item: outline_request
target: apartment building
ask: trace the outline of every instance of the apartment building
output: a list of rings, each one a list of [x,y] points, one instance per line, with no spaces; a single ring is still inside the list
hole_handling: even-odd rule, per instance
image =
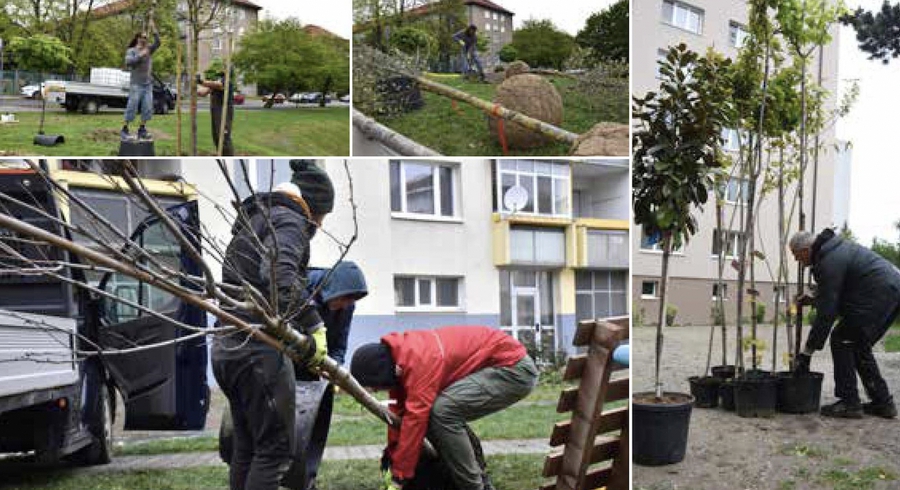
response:
[[[733,59],[746,38],[747,2],[738,0],[632,0],[634,37],[632,63],[632,84],[635,96],[658,89],[657,62],[664,57],[667,47],[681,43],[702,54],[710,47]],[[711,199],[704,209],[696,209],[700,229],[683,249],[675,251],[670,262],[669,302],[678,308],[676,324],[710,324],[713,303],[719,293],[723,294],[728,321],[734,321],[738,271],[729,265],[737,254],[739,241],[744,236],[739,231],[748,182],[733,177],[727,186],[723,217],[727,228],[725,282],[721,292],[716,284],[718,271],[718,245],[714,239],[716,223],[715,202]],[[837,151],[833,126],[820,134],[823,145],[817,166],[810,164],[805,176],[807,230],[813,226],[817,232],[826,227],[844,225],[848,211],[850,154],[845,150]],[[633,255],[633,308],[643,315],[645,325],[655,323],[659,304],[659,278],[661,271],[661,252],[658,246],[636,229],[632,237]],[[759,212],[755,247],[766,259],[756,259],[757,288],[766,307],[766,320],[772,317],[775,305],[774,280],[778,265],[778,217],[777,194],[771,193],[764,197]],[[821,83],[834,95],[838,89],[838,40],[834,35],[834,41],[815,56],[812,62],[812,73],[821,73]],[[729,152],[739,150],[736,132],[730,129],[725,135]],[[798,217],[796,212],[787,227],[789,234],[799,229]],[[796,276],[794,260],[789,258],[792,278]],[[811,204],[815,188],[816,198],[815,214]],[[835,102],[833,95],[826,104],[833,109]],[[791,186],[786,194],[793,196],[797,186]]]

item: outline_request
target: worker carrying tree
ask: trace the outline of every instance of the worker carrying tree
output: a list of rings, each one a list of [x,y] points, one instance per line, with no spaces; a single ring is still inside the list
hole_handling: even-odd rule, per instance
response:
[[[381,342],[363,345],[354,352],[350,372],[362,385],[372,389],[390,389],[390,398],[397,401],[390,407],[402,420],[400,429],[390,428],[383,463],[390,468],[391,488],[400,489],[414,477],[426,434],[449,470],[457,490],[493,490],[493,486],[478,464],[472,442],[468,435],[467,423],[508,407],[527,396],[537,384],[538,370],[522,344],[502,331],[484,326],[452,326],[437,329],[391,333],[381,338]]]
[[[220,145],[220,133],[223,141],[221,145],[222,151],[220,156],[234,156],[234,149],[231,134],[234,115],[234,69],[227,77],[224,63],[219,59],[214,59],[203,76],[197,74],[198,95],[202,97],[210,95],[210,109],[212,137],[214,146],[217,150]],[[224,131],[222,125],[222,117],[225,117]]]
[[[121,130],[121,138],[125,140],[131,138],[129,124],[135,119],[138,112],[140,112],[141,122],[136,136],[140,139],[151,139],[151,135],[146,128],[146,124],[152,119],[153,111],[152,56],[160,46],[160,38],[154,22],[150,22],[150,30],[153,30],[154,42],[148,45],[148,32],[138,32],[129,44],[125,57],[125,66],[131,71],[129,94],[124,117],[124,124]]]
[[[810,266],[817,285],[815,297],[804,295],[796,299],[800,305],[815,304],[816,315],[803,352],[794,361],[794,371],[808,372],[812,354],[823,348],[830,331],[830,345],[833,356],[836,403],[822,407],[821,412],[825,417],[860,418],[866,413],[886,418],[896,418],[897,411],[887,384],[881,375],[872,350],[873,345],[883,337],[900,312],[900,272],[893,264],[866,248],[836,236],[833,230],[827,228],[817,236],[805,231],[798,232],[791,239],[789,245],[791,252],[802,267]],[[856,378],[858,372],[870,402],[861,405]],[[832,331],[832,326],[837,319],[838,323]]]

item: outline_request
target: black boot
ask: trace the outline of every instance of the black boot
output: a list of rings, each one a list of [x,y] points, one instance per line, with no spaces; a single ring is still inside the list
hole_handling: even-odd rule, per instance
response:
[[[888,419],[897,418],[898,413],[892,397],[891,397],[885,402],[873,402],[865,403],[861,406],[864,413]]]
[[[845,400],[840,400],[833,404],[824,406],[823,405],[820,412],[822,416],[841,418],[859,419],[863,417],[863,409],[859,402],[849,402]]]

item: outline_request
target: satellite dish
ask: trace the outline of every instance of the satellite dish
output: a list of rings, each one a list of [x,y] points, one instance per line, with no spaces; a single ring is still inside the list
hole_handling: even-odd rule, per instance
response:
[[[515,185],[507,190],[503,198],[504,207],[509,211],[515,213],[520,211],[527,205],[529,198],[529,193],[525,188],[519,185]]]

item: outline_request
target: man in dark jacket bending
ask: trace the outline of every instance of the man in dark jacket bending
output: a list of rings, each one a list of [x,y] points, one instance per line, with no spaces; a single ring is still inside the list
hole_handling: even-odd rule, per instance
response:
[[[311,366],[317,365],[325,356],[327,347],[325,327],[309,297],[307,270],[310,253],[310,241],[326,215],[333,209],[334,189],[326,173],[307,160],[291,161],[293,172],[292,182],[281,184],[271,193],[255,194],[242,203],[223,265],[223,282],[244,287],[251,286],[264,295],[282,320],[311,339],[312,346],[305,354]],[[212,351],[213,370],[217,381],[229,401],[234,427],[230,472],[230,490],[276,490],[283,475],[290,465],[295,423],[295,374],[291,358],[267,344],[240,334],[217,336]],[[232,313],[254,324],[262,324],[261,319],[241,309]]]
[[[800,303],[815,302],[816,315],[803,352],[795,361],[795,370],[808,371],[812,353],[823,348],[831,331],[830,344],[834,363],[835,395],[839,400],[834,404],[822,407],[821,415],[848,418],[862,418],[863,412],[891,419],[898,415],[888,387],[880,372],[871,348],[886,332],[900,311],[900,272],[888,261],[866,248],[835,236],[834,230],[827,229],[817,236],[807,232],[799,232],[792,237],[789,245],[793,254],[801,266],[811,266],[813,276],[818,286],[815,298],[799,298]],[[861,404],[856,381],[858,372],[871,403]],[[839,319],[833,331],[831,326]]]

